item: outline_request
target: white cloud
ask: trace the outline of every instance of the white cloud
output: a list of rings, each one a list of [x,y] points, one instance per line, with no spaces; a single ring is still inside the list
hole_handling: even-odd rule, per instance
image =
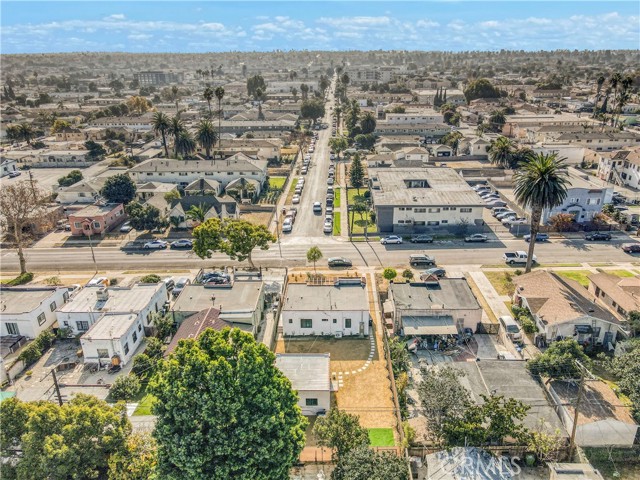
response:
[[[107,21],[116,20],[123,20],[127,17],[123,14],[113,14],[109,16],[103,18],[103,20]]]
[[[441,25],[437,22],[433,21],[429,19],[421,19],[416,22],[416,27],[421,28],[429,28],[438,27]]]
[[[128,39],[133,40],[144,41],[153,38],[153,35],[147,34],[131,34],[127,36]]]

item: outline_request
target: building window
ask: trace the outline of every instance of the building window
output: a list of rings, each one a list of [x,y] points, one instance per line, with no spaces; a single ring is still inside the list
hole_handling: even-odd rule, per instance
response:
[[[57,306],[55,301],[50,304],[50,311],[53,312],[56,310]]]
[[[66,290],[63,294],[63,301],[66,303],[69,299],[69,292],[67,291]]]
[[[127,341],[124,345],[124,351],[125,355],[129,353],[129,346]]]
[[[109,354],[108,349],[97,349],[97,352],[98,358],[109,358]]]
[[[344,328],[351,328],[352,324],[351,319],[347,318],[346,320],[345,318],[345,323]]]
[[[312,328],[312,319],[301,319],[301,328]]]
[[[12,323],[6,322],[8,323],[5,323],[7,331],[9,335],[19,335],[19,331],[18,324],[16,323]]]
[[[76,321],[76,326],[78,331],[87,331],[89,328],[89,322],[87,321]]]
[[[424,213],[426,212],[426,208],[416,208],[415,207],[414,212],[419,213]]]
[[[308,398],[304,401],[306,402],[306,406],[318,406],[318,399],[316,398]]]
[[[38,324],[40,326],[44,324],[46,320],[45,315],[44,313],[40,313],[37,318]]]
[[[140,323],[138,323],[138,331],[141,331],[142,329],[142,327]]]
[[[293,323],[293,319],[289,319],[289,324],[292,324]]]
[[[100,222],[93,222],[93,226],[95,229],[99,229],[101,225]]]
[[[448,224],[448,220],[442,220],[441,223],[444,224]]]
[[[135,330],[132,335],[133,343],[135,344],[137,341],[137,333]]]
[[[438,221],[428,221],[427,224],[429,226],[435,226],[439,225],[440,222]]]
[[[323,318],[322,321],[322,322],[326,322],[329,320],[327,318]]]
[[[440,208],[429,208],[429,213],[440,213]]]
[[[472,208],[460,208],[460,213],[470,213],[472,212]]]
[[[74,222],[74,227],[77,229],[81,229],[82,227],[82,223],[80,222]]]
[[[333,321],[334,324],[337,324],[337,319],[334,318]]]

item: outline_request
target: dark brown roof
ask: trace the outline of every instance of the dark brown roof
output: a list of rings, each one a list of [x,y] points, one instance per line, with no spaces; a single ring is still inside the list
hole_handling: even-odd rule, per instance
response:
[[[210,307],[184,319],[163,355],[167,356],[172,353],[177,348],[179,340],[188,339],[196,339],[205,329],[210,328],[217,330],[221,330],[226,327],[232,327],[232,324],[219,318],[220,310]]]

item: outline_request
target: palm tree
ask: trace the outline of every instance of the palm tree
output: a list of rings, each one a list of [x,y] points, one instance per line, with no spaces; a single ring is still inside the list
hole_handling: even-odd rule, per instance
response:
[[[371,133],[375,130],[376,126],[376,120],[372,112],[365,112],[360,122],[361,129],[363,134],[367,134]]]
[[[500,135],[496,140],[492,141],[488,151],[491,163],[505,169],[513,167],[513,155],[515,148],[513,141],[506,137]]]
[[[175,102],[176,108],[176,116],[179,116],[179,107],[178,105],[180,96],[179,93],[179,89],[177,85],[173,85],[171,89],[171,91],[172,97]]]
[[[564,158],[559,159],[556,154],[545,154],[539,153],[529,155],[526,161],[520,165],[520,169],[515,174],[515,185],[514,190],[516,201],[524,208],[531,209],[531,226],[529,247],[525,273],[531,272],[536,237],[539,230],[543,209],[551,209],[561,204],[567,196],[567,190],[568,174],[565,168]]]
[[[31,124],[27,123],[22,123],[18,125],[18,130],[20,138],[26,141],[29,146],[32,139],[35,135],[35,132]]]
[[[205,221],[205,217],[207,212],[206,206],[202,203],[198,205],[192,205],[186,213],[186,218],[198,223],[202,223]]]
[[[161,112],[155,112],[152,118],[152,128],[156,134],[160,133],[162,138],[162,143],[164,147],[165,152],[165,156],[168,157],[168,149],[166,139],[166,135],[170,128],[170,121],[167,115]]]
[[[189,131],[185,130],[180,132],[176,140],[176,153],[182,154],[183,158],[189,157],[196,149],[196,143],[193,137]]]
[[[342,109],[339,105],[335,107],[334,112],[336,119],[336,126],[338,130],[340,126],[340,118],[342,113]]]
[[[214,94],[213,89],[209,86],[208,86],[204,89],[203,96],[205,100],[206,100],[208,104],[209,115],[210,119],[212,115],[211,106],[211,101],[213,98]]]
[[[308,261],[313,262],[314,268],[314,273],[316,273],[317,275],[316,262],[319,261],[322,257],[323,255],[321,251],[317,246],[313,246],[308,250],[306,255]]]
[[[198,125],[196,137],[199,144],[205,149],[206,153],[206,158],[209,159],[211,150],[214,147],[217,140],[217,135],[213,126],[210,120],[202,120]]]
[[[174,137],[174,155],[177,156],[178,154],[178,139],[180,136],[186,129],[183,123],[178,116],[174,116],[176,117],[172,117],[169,123],[168,133]]]
[[[598,111],[598,105],[601,98],[601,96],[602,88],[606,79],[603,75],[600,75],[597,80],[596,97],[595,96],[594,108],[592,117],[595,117]]]
[[[218,101],[218,149],[221,150],[221,120],[223,115],[221,105],[222,100],[225,94],[224,88],[220,86],[215,89],[214,93]]]

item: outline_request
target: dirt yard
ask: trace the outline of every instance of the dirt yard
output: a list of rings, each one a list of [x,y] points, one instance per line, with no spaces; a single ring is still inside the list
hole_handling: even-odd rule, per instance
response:
[[[270,212],[252,212],[250,213],[243,213],[240,218],[255,224],[268,225],[272,215]]]

